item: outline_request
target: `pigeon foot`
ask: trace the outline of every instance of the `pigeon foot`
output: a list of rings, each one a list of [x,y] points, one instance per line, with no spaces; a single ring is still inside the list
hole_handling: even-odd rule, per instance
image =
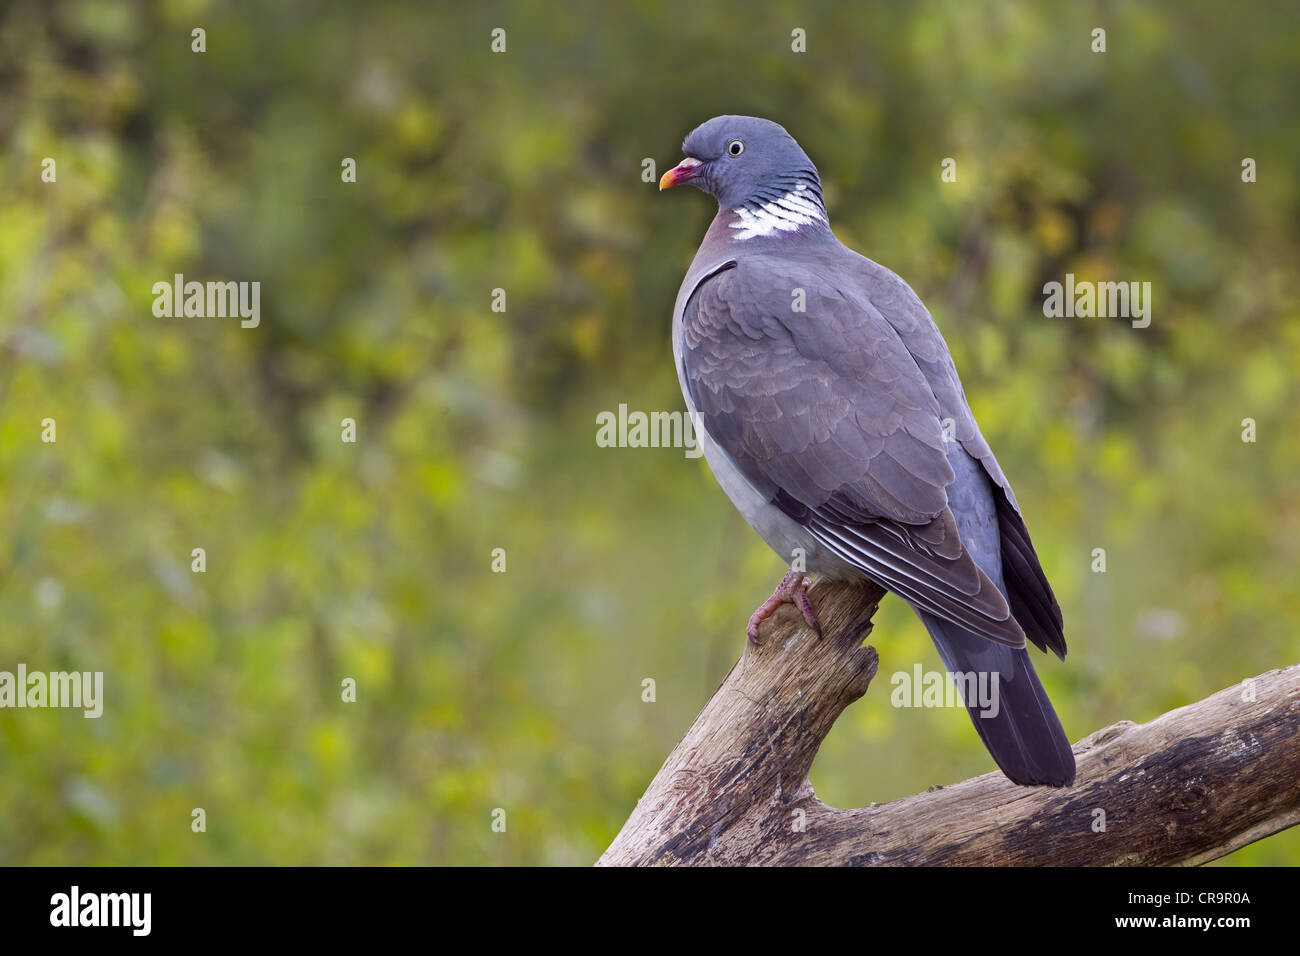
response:
[[[806,590],[811,584],[801,573],[792,570],[786,573],[770,597],[750,617],[747,628],[747,635],[750,642],[756,645],[761,643],[758,639],[759,626],[776,612],[782,604],[791,603],[798,607],[802,614],[806,623],[821,637],[822,633],[816,614],[806,594]]]

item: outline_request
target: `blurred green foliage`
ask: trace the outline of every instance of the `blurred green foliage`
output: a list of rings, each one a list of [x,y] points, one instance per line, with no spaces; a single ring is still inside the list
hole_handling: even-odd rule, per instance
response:
[[[1142,721],[1300,656],[1299,320],[1293,289],[1300,239],[1297,15],[1287,4],[935,3],[344,4],[16,0],[0,19],[0,668],[103,670],[107,703],[98,721],[71,711],[0,711],[0,862],[32,864],[590,863],[743,647],[745,618],[783,571],[697,462],[674,450],[597,448],[594,416],[604,409],[680,409],[668,340],[673,295],[714,208],[690,189],[661,195],[640,177],[644,157],[666,170],[692,126],[723,111],[763,115],[785,124],[819,165],[839,237],[910,281],[945,332],[978,418],[1013,482],[1065,612],[1071,657],[1039,668],[1073,739],[1121,718]],[[886,800],[993,768],[961,711],[891,709],[883,681],[839,720],[812,774],[821,797],[838,806]],[[150,286],[175,274],[262,282],[260,329],[225,319],[155,319]],[[1153,283],[1153,323],[1043,317],[1041,287],[1065,275]],[[876,617],[882,674],[940,662],[908,608],[892,598]],[[1300,863],[1294,830],[1235,853],[1228,862]],[[358,444],[340,442],[342,418],[357,419]],[[942,158],[957,159],[957,183],[940,183]],[[507,573],[490,573],[492,548],[506,548]],[[1107,574],[1089,573],[1095,547],[1107,549]],[[39,441],[44,417],[57,419],[57,444]],[[490,52],[492,28],[507,29],[507,53]],[[340,182],[342,158],[357,159],[357,183]],[[1258,161],[1258,183],[1241,182],[1242,158]],[[191,53],[192,28],[207,29],[207,53]],[[189,571],[194,547],[207,549],[207,573]],[[190,832],[193,807],[207,810],[207,833]],[[791,53],[792,28],[807,30],[807,53]],[[1107,29],[1107,53],[1089,50],[1095,26]],[[41,182],[42,158],[57,160],[57,183]],[[343,678],[357,679],[358,702],[341,701]],[[507,311],[490,311],[492,289],[507,290]],[[1240,440],[1245,417],[1257,420],[1258,442]],[[495,807],[508,811],[505,834],[489,827]],[[657,681],[657,702],[641,702],[644,678]]]

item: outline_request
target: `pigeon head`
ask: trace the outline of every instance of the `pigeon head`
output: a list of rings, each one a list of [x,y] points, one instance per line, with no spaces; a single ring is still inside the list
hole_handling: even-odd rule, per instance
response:
[[[661,178],[660,190],[687,182],[716,197],[720,207],[761,216],[767,208],[771,216],[783,209],[790,212],[791,229],[808,223],[795,221],[800,218],[825,222],[826,217],[819,177],[815,166],[795,140],[778,124],[761,118],[745,116],[719,116],[705,122],[688,135],[683,144],[685,159]]]

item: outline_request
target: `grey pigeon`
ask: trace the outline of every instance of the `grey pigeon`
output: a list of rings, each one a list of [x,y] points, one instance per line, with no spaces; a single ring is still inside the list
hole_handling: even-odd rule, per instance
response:
[[[685,181],[717,197],[719,208],[678,293],[673,320],[674,355],[681,386],[708,463],[721,486],[751,526],[788,563],[802,551],[808,571],[834,579],[866,578],[905,599],[920,616],[950,674],[980,675],[997,690],[997,708],[982,707],[969,692],[962,694],[977,731],[1002,771],[1017,784],[1069,786],[1076,772],[1072,749],[1026,651],[1026,640],[1065,659],[1062,613],[1035,553],[1011,487],[976,424],[944,340],[921,300],[898,275],[842,245],[831,230],[816,167],[781,125],[755,117],[719,116],[697,127],[684,141],[685,159],[661,178],[661,190]],[[796,603],[811,626],[818,627],[802,571],[791,571],[749,622],[749,639],[758,640],[760,624],[784,602]]]

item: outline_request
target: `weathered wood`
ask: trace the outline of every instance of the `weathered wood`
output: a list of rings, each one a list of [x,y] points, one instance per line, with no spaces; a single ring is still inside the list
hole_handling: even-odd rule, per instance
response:
[[[763,645],[750,645],[664,764],[598,865],[1198,865],[1300,822],[1300,664],[1267,673],[1140,725],[1125,721],[1098,731],[1076,745],[1077,783],[1068,789],[1018,787],[996,772],[870,808],[838,809],[825,806],[813,793],[808,774],[821,743],[844,708],[864,694],[877,669],[876,651],[862,644],[883,591],[866,585],[819,584],[809,591],[826,635],[820,640],[789,605],[763,626]]]

